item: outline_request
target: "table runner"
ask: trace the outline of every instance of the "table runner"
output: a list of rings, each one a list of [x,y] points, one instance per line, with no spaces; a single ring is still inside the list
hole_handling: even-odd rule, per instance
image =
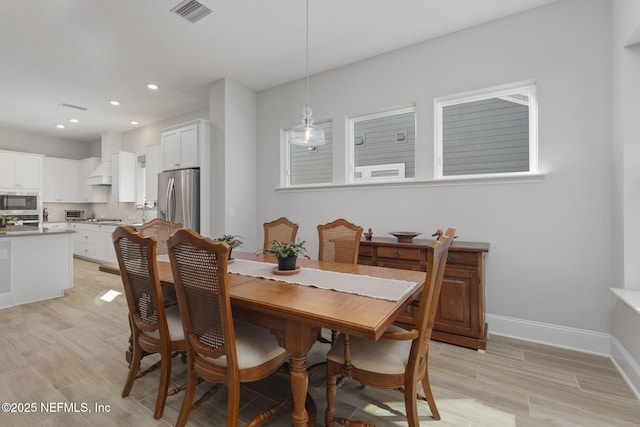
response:
[[[276,264],[245,260],[236,258],[233,263],[228,265],[228,272],[230,273],[262,278],[331,290],[392,301],[398,301],[415,289],[418,283],[400,280],[379,278],[365,275],[342,273],[305,267],[301,268],[300,272],[292,275],[280,275],[272,273]]]

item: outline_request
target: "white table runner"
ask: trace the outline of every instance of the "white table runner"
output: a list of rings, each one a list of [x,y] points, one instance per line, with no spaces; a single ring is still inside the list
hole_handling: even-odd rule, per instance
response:
[[[295,284],[332,290],[392,301],[398,301],[417,287],[419,283],[392,279],[386,279],[363,275],[335,272],[304,267],[298,273],[291,275],[280,275],[272,273],[276,264],[245,260],[236,258],[233,263],[228,265],[228,272],[230,273],[281,281]]]

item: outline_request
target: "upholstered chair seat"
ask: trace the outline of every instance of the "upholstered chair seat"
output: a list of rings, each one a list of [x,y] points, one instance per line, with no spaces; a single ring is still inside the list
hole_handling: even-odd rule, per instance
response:
[[[395,340],[381,339],[377,341],[369,340],[356,337],[350,337],[350,359],[352,364],[365,371],[377,372],[383,374],[404,374],[406,370],[412,343],[411,339],[401,341]],[[337,363],[344,363],[344,335],[339,333],[336,338],[335,343],[327,355],[327,359]],[[386,332],[399,332],[404,331],[401,327],[391,326]]]

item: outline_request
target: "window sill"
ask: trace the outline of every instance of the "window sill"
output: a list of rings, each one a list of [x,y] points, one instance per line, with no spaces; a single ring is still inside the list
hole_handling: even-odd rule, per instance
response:
[[[638,313],[640,313],[640,291],[616,288],[610,288],[613,293],[622,301],[624,302]]]
[[[276,192],[324,191],[331,190],[366,189],[393,188],[432,187],[471,185],[502,184],[540,182],[544,181],[546,175],[542,174],[529,174],[531,175],[481,177],[429,180],[410,180],[396,181],[364,182],[344,184],[320,184],[299,186],[281,187],[274,188]]]

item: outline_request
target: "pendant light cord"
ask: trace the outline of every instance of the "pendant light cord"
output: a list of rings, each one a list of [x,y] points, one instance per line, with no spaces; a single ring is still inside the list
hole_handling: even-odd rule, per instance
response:
[[[308,112],[309,106],[309,0],[306,0],[306,109]]]

